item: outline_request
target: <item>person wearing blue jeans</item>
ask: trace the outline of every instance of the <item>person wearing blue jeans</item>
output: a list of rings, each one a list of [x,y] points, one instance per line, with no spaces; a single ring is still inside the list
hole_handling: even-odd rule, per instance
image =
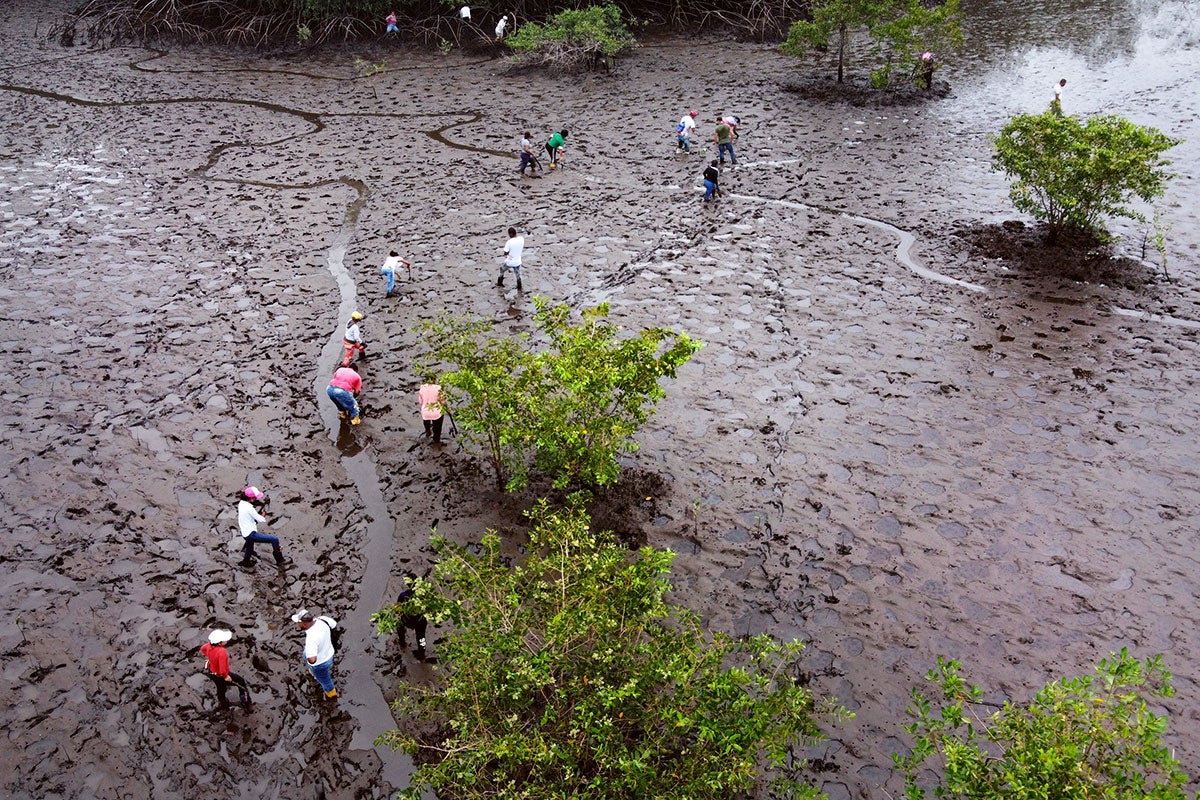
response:
[[[391,297],[394,291],[395,277],[395,270],[403,264],[407,269],[411,280],[411,263],[399,255],[397,251],[392,250],[379,271],[385,276],[387,282],[386,287],[386,296]]]
[[[719,196],[719,188],[718,184],[719,178],[718,160],[713,160],[709,166],[703,171],[703,180],[706,191],[704,198],[704,202],[709,202],[715,194]]]
[[[732,164],[736,165],[736,157],[734,149],[734,138],[733,129],[723,117],[718,116],[714,137],[714,141],[718,147],[718,158],[723,165],[725,158],[725,153],[728,152]]]
[[[305,645],[303,653],[308,669],[321,687],[327,699],[336,699],[338,695],[332,676],[335,652],[332,640],[332,632],[338,623],[330,617],[322,616],[315,617],[306,609],[301,609],[291,618],[306,635]]]
[[[356,400],[356,396],[361,390],[362,385],[360,376],[352,366],[342,366],[335,371],[327,389],[327,395],[339,409],[339,416],[343,419],[349,418],[352,425],[358,425],[361,420],[359,407]]]
[[[238,506],[238,516],[239,528],[244,541],[242,566],[251,566],[255,558],[253,546],[257,543],[265,543],[271,545],[276,563],[283,564],[285,560],[278,537],[260,532],[257,527],[267,519],[257,511],[254,504],[262,504],[266,495],[255,486],[247,486],[243,491]]]

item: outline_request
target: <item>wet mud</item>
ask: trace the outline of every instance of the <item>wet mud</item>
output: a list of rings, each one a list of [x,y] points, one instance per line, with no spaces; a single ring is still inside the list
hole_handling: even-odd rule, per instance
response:
[[[993,700],[1025,697],[1048,679],[1081,671],[1115,647],[1164,654],[1178,681],[1168,741],[1187,767],[1200,763],[1197,677],[1197,386],[1200,301],[1195,210],[1200,128],[1185,103],[1198,72],[1178,4],[1161,3],[1105,34],[1065,23],[1066,38],[981,45],[943,74],[950,91],[927,101],[868,107],[788,92],[798,64],[760,45],[642,47],[611,74],[569,79],[506,71],[501,62],[398,51],[368,54],[388,71],[361,79],[346,51],[294,58],[200,50],[66,50],[36,37],[54,8],[19,1],[0,9],[0,255],[5,399],[0,495],[8,512],[0,549],[5,619],[0,663],[13,699],[3,713],[0,792],[13,797],[180,798],[201,791],[245,798],[383,798],[407,779],[408,761],[370,743],[389,724],[397,673],[426,677],[433,666],[370,634],[369,612],[399,592],[402,572],[429,569],[429,530],[469,543],[487,526],[510,532],[515,553],[529,495],[502,496],[451,436],[441,449],[424,440],[416,405],[417,324],[445,310],[494,318],[512,333],[531,330],[532,292],[578,304],[608,301],[623,326],[677,325],[706,344],[671,386],[601,519],[627,539],[675,549],[674,596],[721,630],[803,637],[814,691],[837,697],[858,715],[813,752],[816,780],[832,798],[897,796],[890,763],[910,689],[940,653],[960,658]],[[988,137],[1008,114],[1040,108],[1058,75],[1070,74],[1076,113],[1114,110],[1188,140],[1172,153],[1179,175],[1160,211],[1172,230],[1168,280],[1136,224],[1118,223],[1120,266],[1039,260],[988,163]],[[741,114],[740,167],[725,170],[719,203],[700,204],[702,158],[674,155],[674,121],[697,106],[704,136],[719,110]],[[362,426],[343,428],[324,394],[346,316],[356,307],[367,313]],[[301,663],[302,638],[287,618],[300,605],[343,619],[348,629],[336,672],[342,699],[328,704]],[[234,493],[248,482],[269,490],[269,518],[292,563],[239,569]],[[254,712],[218,710],[197,650],[211,626],[232,628],[231,661],[256,691]],[[520,131],[539,135],[570,128],[566,167],[533,180],[516,174]],[[525,295],[494,286],[507,226],[526,233]],[[414,263],[389,299],[377,269],[392,248]],[[633,516],[611,510],[642,495]]]

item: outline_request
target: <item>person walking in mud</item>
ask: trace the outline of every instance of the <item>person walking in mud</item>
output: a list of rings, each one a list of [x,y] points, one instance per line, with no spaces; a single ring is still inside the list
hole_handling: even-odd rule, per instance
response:
[[[386,297],[391,297],[394,291],[395,275],[396,270],[402,265],[406,266],[409,279],[411,279],[411,263],[399,255],[397,251],[392,250],[380,269],[381,274],[385,276],[387,284],[386,287]]]
[[[718,158],[721,165],[725,164],[725,155],[727,151],[732,165],[737,164],[734,148],[733,129],[723,116],[717,116],[717,123],[714,134],[714,142],[717,146],[718,150]]]
[[[413,654],[421,661],[425,661],[427,644],[426,635],[428,622],[426,618],[415,610],[405,606],[416,596],[413,588],[406,588],[397,597],[396,604],[401,606],[400,624],[397,630],[399,638],[399,642],[402,649],[407,647],[407,631],[411,629],[416,637],[416,647]],[[416,577],[412,572],[405,575],[410,581]]]
[[[254,551],[255,544],[264,543],[271,546],[276,564],[283,565],[285,560],[278,537],[260,532],[259,525],[267,522],[266,518],[257,510],[265,504],[266,496],[261,490],[254,486],[248,486],[243,489],[237,508],[239,528],[244,541],[241,566],[246,567],[252,566],[256,557]]]
[[[303,656],[310,672],[320,685],[327,699],[336,699],[338,695],[332,676],[332,672],[336,652],[332,640],[332,632],[337,626],[336,620],[326,616],[314,616],[306,609],[301,609],[290,618],[306,635]]]
[[[365,359],[366,349],[359,325],[364,316],[360,311],[354,310],[346,325],[343,342],[344,350],[344,355],[341,366],[349,366],[357,354],[360,360]]]
[[[516,277],[516,287],[518,292],[523,291],[520,268],[521,270],[524,241],[523,237],[518,236],[515,228],[511,227],[508,230],[508,239],[504,248],[505,260],[496,284],[499,287],[504,287],[505,272],[512,270]]]
[[[569,133],[567,128],[553,134],[547,141],[545,148],[549,156],[549,165],[552,170],[557,168],[560,163],[560,157],[565,149],[565,141]]]
[[[1059,117],[1063,117],[1062,101],[1067,81],[1063,77],[1054,88],[1053,93],[1053,98],[1050,105],[1050,109],[1055,116]]]
[[[533,175],[533,171],[537,164],[537,160],[533,150],[530,138],[530,132],[524,131],[520,144],[520,157],[521,161],[519,169],[520,174],[524,177],[527,166],[530,170],[530,174]]]
[[[440,444],[444,414],[441,388],[432,375],[427,375],[419,389],[418,396],[425,437],[430,435],[434,444]]]
[[[702,176],[705,189],[705,195],[703,199],[705,203],[709,202],[715,197],[720,197],[719,181],[720,173],[718,166],[718,160],[714,160],[705,169]]]
[[[211,679],[215,686],[220,707],[224,708],[230,706],[226,694],[230,685],[238,688],[240,705],[246,711],[250,711],[252,703],[248,685],[242,677],[231,672],[229,657],[225,646],[233,637],[232,631],[222,629],[215,629],[210,633],[208,643],[201,646],[200,651],[206,658],[205,674]]]
[[[698,111],[692,110],[682,117],[677,126],[677,153],[681,152],[687,154],[691,153],[691,137],[694,133],[696,128],[695,119]]]
[[[361,413],[356,398],[361,391],[362,387],[361,377],[353,366],[344,366],[338,368],[333,375],[327,388],[327,395],[339,409],[339,418],[343,420],[349,419],[351,425],[359,425],[361,421]]]

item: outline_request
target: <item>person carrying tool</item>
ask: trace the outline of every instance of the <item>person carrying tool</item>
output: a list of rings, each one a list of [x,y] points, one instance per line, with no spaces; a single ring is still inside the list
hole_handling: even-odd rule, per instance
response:
[[[411,262],[401,257],[397,251],[391,250],[389,256],[380,269],[381,274],[385,276],[387,282],[386,291],[386,296],[391,297],[394,291],[395,275],[396,270],[402,265],[406,267],[410,281],[412,276]]]
[[[538,166],[537,158],[533,151],[530,139],[530,132],[525,131],[520,143],[520,153],[521,163],[518,171],[524,176],[526,167],[530,167],[532,176],[534,167]]]
[[[362,385],[361,378],[353,366],[343,366],[336,370],[327,388],[327,395],[339,409],[339,417],[344,420],[349,418],[351,425],[357,425],[361,423],[360,410],[355,397],[360,393]]]
[[[695,119],[697,116],[697,111],[693,110],[682,117],[677,126],[677,152],[691,153],[691,142],[690,137],[695,131],[696,126]]]
[[[341,365],[345,367],[350,365],[357,353],[360,359],[365,358],[366,350],[358,323],[365,317],[360,311],[355,310],[347,323],[343,341],[344,355]]]
[[[271,546],[276,563],[282,565],[285,561],[278,537],[260,532],[258,528],[261,523],[266,523],[266,518],[256,509],[256,505],[261,507],[266,499],[265,494],[255,486],[248,486],[243,489],[237,508],[239,529],[244,540],[242,566],[247,567],[252,566],[255,558],[254,547],[256,543],[265,543]]]
[[[568,130],[564,129],[553,134],[547,142],[545,147],[549,155],[549,165],[552,170],[557,168],[562,153],[565,149],[565,140],[569,134]]]

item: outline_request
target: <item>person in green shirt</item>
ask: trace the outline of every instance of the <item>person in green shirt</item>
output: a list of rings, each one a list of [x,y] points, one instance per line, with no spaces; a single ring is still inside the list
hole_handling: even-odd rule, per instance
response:
[[[722,116],[718,116],[714,137],[714,141],[718,147],[719,162],[723,165],[725,162],[725,153],[728,151],[731,163],[736,165],[736,157],[733,142],[733,134],[732,129]]]
[[[568,135],[568,130],[564,129],[553,134],[546,143],[546,149],[549,155],[550,168],[553,169],[557,168],[559,155],[565,144],[565,140]]]

